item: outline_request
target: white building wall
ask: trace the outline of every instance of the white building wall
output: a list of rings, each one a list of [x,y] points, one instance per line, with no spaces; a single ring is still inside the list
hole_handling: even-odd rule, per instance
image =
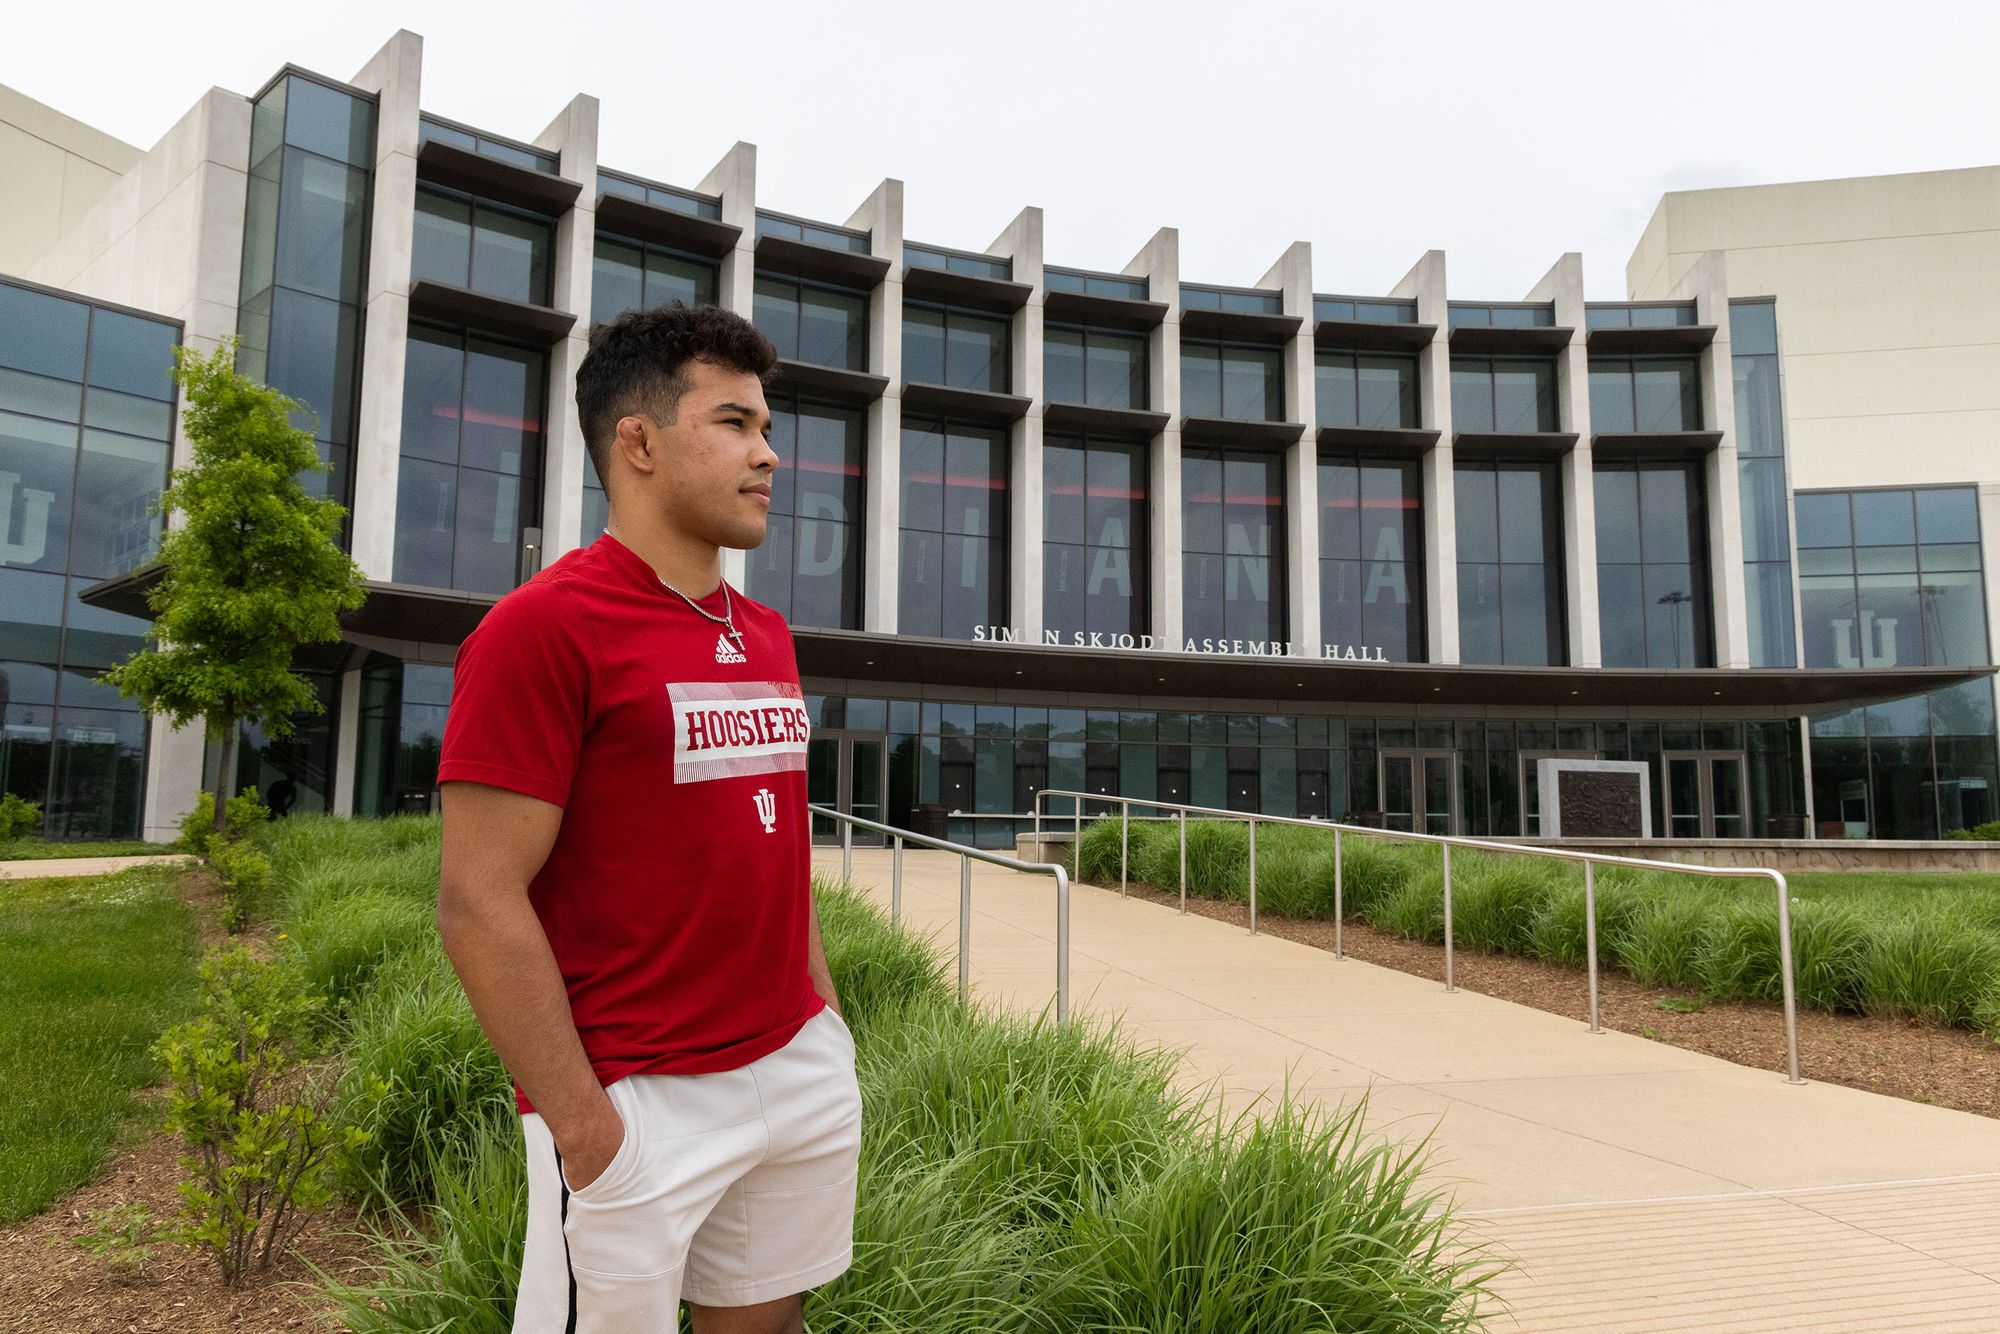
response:
[[[542,548],[536,566],[546,565],[580,545],[586,456],[586,446],[574,395],[576,372],[589,346],[596,223],[599,103],[594,97],[579,94],[534,142],[537,147],[559,154],[559,174],[583,187],[576,204],[556,221],[551,305],[576,316],[576,324],[550,351],[542,509]]]
[[[352,80],[357,88],[378,94],[377,132],[368,269],[364,294],[363,379],[356,424],[351,555],[368,579],[388,582],[394,579],[395,516],[399,484],[404,375],[406,366],[421,96],[422,37],[400,30]]]
[[[1803,489],[2000,481],[2000,165],[1961,170],[1671,193],[1663,196],[1626,271],[1635,300],[1667,295],[1707,251],[1726,251],[1730,291],[1737,296],[1775,295],[1784,338],[1788,439],[1796,484]]]
[[[869,298],[869,372],[889,378],[883,395],[867,408],[863,470],[863,630],[890,635],[896,631],[899,603],[901,467],[900,463],[903,291],[903,182],[887,178],[847,221],[846,227],[870,232],[872,255],[889,261],[890,270]]]
[[[0,273],[25,275],[36,260],[78,227],[97,202],[144,156],[143,151],[68,116],[13,89],[0,84],[0,181],[7,182],[7,206],[0,210]]]
[[[1044,620],[1044,579],[1045,496],[1043,466],[1044,420],[1044,253],[1042,209],[1031,207],[1023,210],[985,252],[1011,260],[1013,281],[1030,286],[1029,302],[1011,320],[1012,384],[1007,391],[1031,399],[1029,412],[1010,431],[1009,513],[1009,622],[1026,642],[1040,642]]]
[[[1181,452],[1179,253],[1177,229],[1161,228],[1122,271],[1124,276],[1148,278],[1150,299],[1169,306],[1162,324],[1150,337],[1148,350],[1150,410],[1168,414],[1169,420],[1149,450],[1150,549],[1149,554],[1150,609],[1156,645],[1161,651],[1178,651],[1182,647],[1184,594]]]

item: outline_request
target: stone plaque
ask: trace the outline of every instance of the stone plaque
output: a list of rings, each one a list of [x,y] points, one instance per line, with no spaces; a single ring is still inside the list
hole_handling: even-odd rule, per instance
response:
[[[1537,761],[1541,834],[1551,838],[1651,838],[1650,814],[1651,769],[1647,763],[1635,761],[1606,761],[1550,758]]]

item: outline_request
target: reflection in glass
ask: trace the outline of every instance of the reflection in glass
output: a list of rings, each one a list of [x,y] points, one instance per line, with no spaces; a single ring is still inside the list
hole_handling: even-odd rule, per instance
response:
[[[1321,602],[1323,643],[1371,657],[1377,652],[1391,661],[1421,660],[1423,653],[1424,595],[1420,465],[1416,462],[1321,456],[1318,466],[1321,513]]]
[[[1183,450],[1184,633],[1188,638],[1274,642],[1286,639],[1284,489],[1283,458],[1244,450]]]
[[[1464,662],[1518,665],[1559,665],[1567,659],[1563,596],[1560,493],[1555,469],[1542,464],[1469,460],[1458,463],[1454,474],[1459,565],[1458,573],[1461,658]]]

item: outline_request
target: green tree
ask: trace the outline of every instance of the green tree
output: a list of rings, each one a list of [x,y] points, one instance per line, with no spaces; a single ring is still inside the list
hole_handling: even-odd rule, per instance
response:
[[[296,402],[236,371],[234,340],[205,358],[187,347],[176,347],[174,377],[185,393],[184,426],[192,448],[192,467],[175,471],[159,508],[186,521],[164,533],[159,556],[165,575],[148,597],[156,616],[145,647],[103,675],[121,694],[182,726],[198,719],[224,748],[214,798],[215,832],[223,832],[240,724],[254,721],[273,737],[289,736],[295,713],[322,711],[311,685],[290,669],[294,653],[302,645],[339,640],[339,614],[359,607],[365,596],[362,573],[337,543],[344,507],[309,495],[298,479],[307,471],[325,471],[310,436],[290,423]]]

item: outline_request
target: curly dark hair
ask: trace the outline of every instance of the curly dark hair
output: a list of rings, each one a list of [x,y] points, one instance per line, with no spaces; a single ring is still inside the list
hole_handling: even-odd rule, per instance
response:
[[[713,304],[690,307],[674,302],[651,309],[630,311],[591,330],[588,350],[577,371],[575,396],[585,442],[600,480],[608,488],[609,460],[617,422],[624,416],[642,412],[664,426],[674,423],[680,399],[692,385],[686,368],[690,362],[701,361],[768,380],[777,363],[777,352],[769,340],[743,317]]]

